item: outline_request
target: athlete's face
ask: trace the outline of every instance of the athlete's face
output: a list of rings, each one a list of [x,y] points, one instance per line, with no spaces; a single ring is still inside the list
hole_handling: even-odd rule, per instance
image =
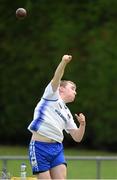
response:
[[[65,99],[63,99],[66,103],[73,102],[75,98],[76,92],[76,86],[73,84],[69,82],[68,82],[66,86],[64,87],[62,87],[63,97]]]

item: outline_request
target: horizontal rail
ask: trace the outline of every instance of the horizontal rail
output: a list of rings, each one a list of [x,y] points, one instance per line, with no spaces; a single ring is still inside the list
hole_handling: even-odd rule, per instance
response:
[[[71,160],[117,160],[117,156],[66,156],[66,159]]]
[[[88,161],[86,160],[90,161],[88,160],[96,161],[97,168],[95,169],[97,170],[96,175],[96,179],[100,179],[101,175],[101,161],[109,161],[113,160],[115,161],[117,160],[117,156],[65,156],[66,160],[76,160],[74,161],[79,160]],[[20,156],[16,155],[18,156],[0,156],[0,160],[4,161],[3,162],[3,167],[2,172],[5,174],[7,174],[7,161],[12,160],[27,160],[30,158],[27,156]]]
[[[68,160],[117,160],[117,156],[66,156],[64,157]],[[28,160],[29,159],[28,156],[0,156],[0,160]]]

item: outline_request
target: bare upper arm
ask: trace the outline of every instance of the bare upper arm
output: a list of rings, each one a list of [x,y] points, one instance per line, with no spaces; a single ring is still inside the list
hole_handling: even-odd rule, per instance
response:
[[[54,77],[51,81],[51,85],[54,92],[58,89],[60,82],[61,81],[57,81]]]

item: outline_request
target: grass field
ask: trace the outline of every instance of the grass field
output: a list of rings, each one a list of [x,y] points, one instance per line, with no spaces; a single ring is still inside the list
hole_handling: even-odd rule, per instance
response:
[[[87,161],[77,160],[78,161],[70,160],[68,162],[67,160],[68,166],[68,178],[71,179],[96,179],[96,161],[86,160]],[[104,179],[117,179],[117,161],[102,161],[101,166],[101,178]],[[85,156],[117,156],[117,153],[113,153],[97,151],[86,150],[72,149],[66,149],[65,151],[65,155]],[[19,147],[15,146],[12,147],[8,146],[0,146],[0,155],[28,155],[28,149],[25,147]],[[9,160],[7,164],[7,168],[11,175],[14,176],[20,176],[20,166],[22,162],[23,161],[17,160]],[[27,166],[27,176],[32,176],[31,169],[29,162],[29,161],[26,160],[25,162]],[[2,170],[2,161],[0,161],[0,170]]]

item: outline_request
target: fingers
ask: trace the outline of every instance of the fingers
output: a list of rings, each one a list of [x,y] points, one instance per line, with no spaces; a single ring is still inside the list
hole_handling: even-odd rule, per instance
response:
[[[85,117],[83,114],[83,113],[78,114],[80,115],[76,114],[74,115],[77,117]]]
[[[82,118],[84,118],[85,117],[83,113],[81,113],[78,115]]]
[[[68,62],[72,59],[72,56],[70,55],[64,55],[62,59]]]
[[[76,114],[75,115],[75,116],[78,120],[78,115]]]
[[[81,125],[85,125],[85,117],[83,113],[78,114],[80,115],[75,114],[75,116]]]
[[[71,60],[72,58],[72,56],[70,55],[68,55],[68,59]]]

